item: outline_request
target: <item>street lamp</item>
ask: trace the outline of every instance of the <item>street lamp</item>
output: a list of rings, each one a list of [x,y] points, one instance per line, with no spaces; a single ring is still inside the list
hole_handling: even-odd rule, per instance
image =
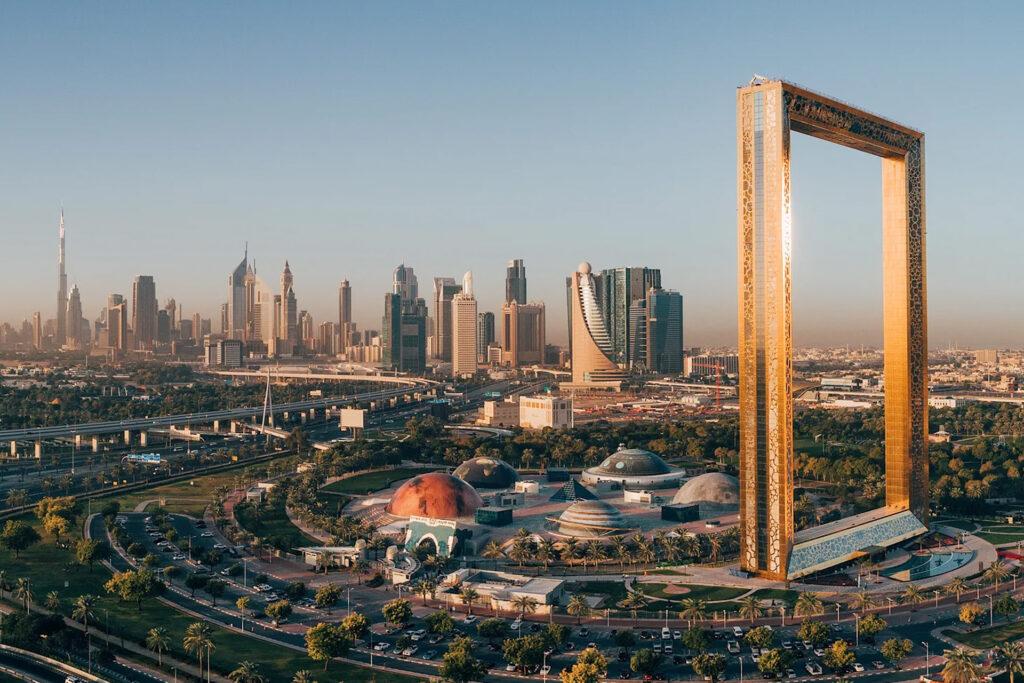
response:
[[[786,608],[784,604],[780,607],[781,621],[781,625],[784,629],[785,625],[785,616]]]
[[[894,601],[892,597],[887,597],[888,607],[888,614],[890,617],[892,613],[892,609]]]
[[[855,619],[855,647],[859,647],[859,627],[860,615],[855,613],[854,615]]]
[[[923,644],[926,650],[926,677],[929,677],[930,673],[930,648],[928,642],[922,640],[922,646]]]
[[[547,667],[546,663],[547,653],[546,650],[543,655],[543,662],[542,666],[543,676],[543,681],[546,683],[547,679]]]
[[[837,602],[835,606],[836,608],[836,620],[837,624],[840,623],[840,603]]]
[[[994,616],[993,597],[991,593],[987,596],[990,603],[990,627],[993,626],[994,620]]]
[[[351,590],[351,586],[346,588],[347,602],[347,614],[351,617],[351,601],[350,596]]]

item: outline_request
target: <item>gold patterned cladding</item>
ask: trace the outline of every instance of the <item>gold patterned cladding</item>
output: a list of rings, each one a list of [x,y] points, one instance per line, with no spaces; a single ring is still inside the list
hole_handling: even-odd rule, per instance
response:
[[[793,130],[882,157],[883,182],[883,263],[887,504],[910,509],[923,522],[927,522],[928,500],[927,425],[927,325],[922,134],[828,98],[778,80],[741,88],[737,94],[738,281],[739,302],[740,400],[741,567],[767,578],[786,579],[793,536],[791,272],[790,134]]]

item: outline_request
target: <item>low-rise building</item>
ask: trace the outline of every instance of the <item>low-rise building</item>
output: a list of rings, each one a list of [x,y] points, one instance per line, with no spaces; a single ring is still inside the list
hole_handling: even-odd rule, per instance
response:
[[[573,427],[573,405],[571,397],[542,396],[522,397],[519,402],[519,425],[524,428],[531,429],[542,429],[547,428],[564,429]]]
[[[481,410],[477,423],[481,425],[493,427],[511,427],[519,425],[520,413],[519,402],[513,397],[498,401],[485,401]]]
[[[536,613],[545,614],[552,612],[552,607],[560,604],[564,593],[564,582],[560,579],[541,577],[531,577],[504,572],[473,569],[461,569],[446,576],[442,583],[443,588],[453,601],[460,601],[459,593],[463,588],[470,587],[475,590],[481,599],[481,604],[498,610],[516,611],[512,601],[519,597],[529,597],[535,599],[537,606]]]

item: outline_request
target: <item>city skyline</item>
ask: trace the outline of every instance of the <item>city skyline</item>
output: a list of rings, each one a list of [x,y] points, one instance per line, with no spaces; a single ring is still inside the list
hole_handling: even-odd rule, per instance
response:
[[[24,294],[0,303],[0,320],[18,324],[38,310],[53,318],[53,233],[61,203],[66,207],[68,287],[79,285],[85,318],[93,319],[110,293],[126,294],[135,275],[152,274],[161,294],[216,322],[223,299],[223,279],[248,243],[262,273],[279,272],[286,257],[301,278],[302,304],[317,322],[334,320],[338,281],[351,281],[354,321],[374,328],[393,264],[408,261],[426,278],[474,270],[480,311],[500,312],[507,261],[522,257],[530,270],[530,298],[557,306],[565,276],[584,258],[600,268],[648,264],[664,272],[664,286],[687,296],[688,344],[731,345],[736,340],[734,210],[731,161],[732,104],[720,85],[745,82],[753,72],[782,73],[929,129],[929,193],[930,336],[933,346],[1017,346],[1024,324],[1002,314],[1016,306],[1012,289],[1002,285],[1022,244],[1008,200],[1014,188],[1000,170],[1022,149],[1012,127],[1017,92],[983,105],[975,95],[1013,77],[1012,26],[1022,10],[1006,3],[1000,16],[964,16],[953,3],[936,5],[926,17],[897,6],[883,23],[834,8],[644,8],[608,5],[579,14],[572,4],[523,13],[501,8],[448,8],[446,25],[429,21],[429,13],[317,6],[283,17],[271,6],[257,6],[240,32],[236,10],[195,7],[179,14],[160,7],[130,8],[121,14],[73,10],[52,17],[28,4],[5,9],[0,55],[11,65],[12,131],[0,195],[0,230],[19,247],[6,275]],[[793,141],[799,147],[793,182],[807,194],[795,219],[794,342],[798,345],[879,344],[881,335],[877,165],[810,141]],[[123,58],[150,24],[163,26],[140,65]],[[930,95],[953,82],[965,95],[955,107],[938,107]],[[177,46],[196,18],[208,24],[181,61]],[[545,48],[546,37],[572,31],[573,50]],[[565,345],[564,315],[549,321],[549,340]],[[850,35],[860,35],[865,49],[835,52]],[[164,102],[214,102],[212,109],[159,105]],[[755,41],[754,26],[775,31],[774,41]],[[912,40],[899,29],[911,22],[925,22]],[[447,250],[441,236],[473,247]],[[330,41],[327,26],[347,39]]]

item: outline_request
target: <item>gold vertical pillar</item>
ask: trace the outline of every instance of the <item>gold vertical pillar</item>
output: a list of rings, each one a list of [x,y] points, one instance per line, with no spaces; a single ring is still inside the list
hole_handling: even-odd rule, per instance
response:
[[[785,580],[793,532],[791,326],[791,218],[790,207],[789,124],[781,82],[738,90],[738,189],[740,388],[740,516],[741,568],[759,575]]]

